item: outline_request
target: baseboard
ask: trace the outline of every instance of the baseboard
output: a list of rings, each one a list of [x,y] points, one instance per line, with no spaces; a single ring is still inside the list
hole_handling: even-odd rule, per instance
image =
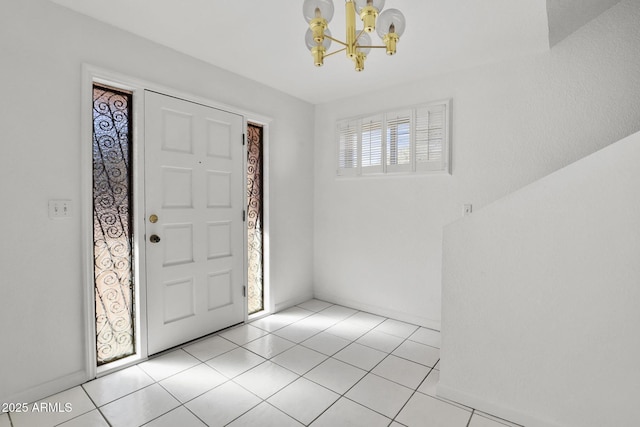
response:
[[[500,418],[529,427],[563,427],[560,425],[551,421],[541,419],[535,415],[527,414],[521,412],[504,406],[487,401],[477,396],[471,395],[439,383],[436,387],[436,396],[450,400]]]
[[[274,309],[274,313],[282,311],[286,309],[302,303],[309,300],[313,298],[313,294],[309,293],[308,294],[287,300],[283,302],[275,304]]]
[[[361,302],[340,297],[329,293],[319,292],[314,292],[314,298],[360,310],[381,316],[386,317],[439,331],[441,330],[441,322],[435,320],[420,316],[411,315],[401,311],[393,310],[381,306],[365,304]]]
[[[6,396],[0,396],[0,402],[9,403],[32,403],[71,388],[82,384],[89,380],[87,372],[82,370],[55,379],[28,389]]]

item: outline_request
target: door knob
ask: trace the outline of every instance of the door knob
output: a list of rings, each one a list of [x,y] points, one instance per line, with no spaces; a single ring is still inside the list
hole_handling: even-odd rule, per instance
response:
[[[153,214],[149,217],[149,221],[152,223],[156,223],[158,220],[158,216],[154,214]]]
[[[150,236],[150,242],[153,243],[157,243],[161,241],[160,237],[154,234]]]

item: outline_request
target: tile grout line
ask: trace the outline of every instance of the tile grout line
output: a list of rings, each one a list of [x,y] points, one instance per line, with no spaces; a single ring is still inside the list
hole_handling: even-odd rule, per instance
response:
[[[187,350],[185,345],[170,350],[182,350],[199,362],[195,365],[181,370],[166,377],[161,380],[152,379],[153,383],[106,403],[106,405],[149,387],[154,384],[157,384],[180,404],[176,407],[146,422],[151,422],[182,406],[183,407],[201,421],[203,421],[185,405],[186,404],[216,388],[228,383],[232,382],[258,398],[260,402],[241,414],[230,422],[234,421],[264,402],[290,418],[295,419],[289,414],[274,406],[266,400],[271,397],[294,382],[302,378],[326,389],[334,393],[338,394],[338,398],[315,418],[311,422],[313,422],[330,408],[343,397],[358,405],[373,411],[388,419],[389,417],[367,406],[346,397],[346,394],[358,384],[369,374],[375,375],[386,380],[388,379],[374,373],[372,371],[385,360],[399,347],[407,341],[421,343],[416,341],[410,340],[411,336],[420,329],[419,325],[408,324],[417,328],[390,351],[384,351],[366,344],[359,343],[357,341],[374,330],[387,321],[392,319],[370,313],[360,310],[354,310],[351,314],[336,321],[319,330],[314,334],[299,342],[296,342],[276,334],[275,332],[298,323],[317,314],[320,315],[332,307],[343,307],[336,304],[331,304],[318,311],[309,310],[298,305],[294,306],[302,310],[309,311],[309,314],[294,321],[271,331],[259,327],[251,325],[252,321],[236,327],[251,326],[264,332],[265,334],[259,337],[253,339],[241,345],[219,334],[232,330],[232,328],[216,332],[188,344],[191,345],[204,340],[210,337],[217,336],[230,343],[236,346],[235,348],[225,351],[206,360],[201,360]],[[182,402],[159,382],[171,378],[197,366],[204,364],[215,371],[221,373],[207,363],[207,362],[237,349],[241,348],[259,356],[264,359],[261,363],[246,370],[220,384],[213,388],[202,393],[186,402]],[[354,343],[361,345],[368,348],[386,353],[384,357],[369,370],[362,370],[365,372],[364,376],[350,387],[343,393],[337,393],[333,390],[305,377],[305,375],[320,365],[331,359],[341,362],[359,369],[361,368],[333,357],[338,353]],[[296,375],[297,378],[285,385],[272,394],[267,399],[263,399],[233,380],[235,378],[265,363],[266,361],[270,361],[276,365]],[[296,347],[307,349],[311,351],[315,351],[326,357],[321,362],[307,370],[301,374],[292,371],[286,367],[274,362],[272,359],[285,352]],[[362,333],[354,338],[347,339],[339,335],[335,335],[327,330],[361,313],[369,315],[382,319],[381,321],[370,326],[365,323],[362,326],[366,328]],[[280,338],[293,344],[292,346],[268,358],[254,352],[243,346],[269,335]],[[324,331],[329,335],[349,341],[348,344],[329,355],[305,346],[304,342],[318,335]],[[89,398],[102,417],[107,420],[100,408],[96,405],[90,395]],[[432,366],[427,375],[422,380],[418,386],[419,387],[429,374],[434,370]],[[383,331],[377,331],[390,336],[397,337],[399,336]],[[407,387],[390,379],[390,381],[403,387]],[[396,355],[396,357],[415,363],[415,362]],[[144,369],[140,368],[147,376],[151,376]],[[411,398],[418,388],[415,388],[410,398]],[[88,393],[83,386],[83,390],[88,396]],[[159,357],[170,352],[168,352],[157,356]],[[390,424],[394,422],[392,418]],[[265,319],[270,316],[264,316]]]
[[[404,403],[392,418],[392,422],[396,421],[396,419],[406,406],[411,399],[415,394],[420,386],[426,379],[429,376],[433,369],[432,366],[427,374],[420,382],[417,386],[412,392],[408,399]],[[410,333],[394,350],[394,351],[405,343],[419,328]],[[434,366],[438,363],[439,359],[434,365]],[[395,356],[398,357],[400,356]]]
[[[430,367],[426,365],[421,364],[397,355],[394,355],[393,352],[406,342],[409,341],[415,342],[419,344],[423,344],[409,339],[411,336],[420,329],[420,325],[412,325],[417,327],[417,329],[403,339],[401,343],[396,346],[391,352],[388,352],[386,356],[367,373],[369,373],[378,377],[389,381],[411,390],[411,388],[397,382],[381,376],[373,372],[372,371],[385,360],[390,356],[393,355],[404,360],[428,367],[430,369],[426,375],[420,382],[415,389],[413,389],[411,394],[407,400],[402,406],[392,419],[391,423],[396,422],[400,423],[396,419],[397,417],[411,399],[418,391],[418,389],[435,368],[440,359],[437,360],[434,366]],[[383,331],[378,331],[391,336],[397,337],[399,336],[391,334]],[[373,409],[361,404],[361,405],[378,413],[380,413]],[[376,328],[374,326],[369,332]],[[349,389],[350,391],[357,383]],[[382,415],[388,418],[385,414],[380,414]],[[391,318],[385,318],[385,321],[389,319]],[[378,326],[384,322],[384,321],[377,325]],[[345,398],[350,399],[346,395]],[[364,378],[363,377],[358,383]],[[357,404],[358,402],[353,401]],[[373,348],[372,346],[368,348]],[[363,345],[367,344],[360,344]]]
[[[253,409],[257,406],[266,401],[259,396],[232,380],[233,379],[263,364],[270,359],[266,359],[257,365],[242,372],[232,378],[228,377],[209,365],[204,362],[200,361],[200,364],[204,364],[208,366],[216,372],[225,377],[226,381],[202,393],[183,403],[174,395],[167,389],[158,381],[156,381],[156,385],[157,384],[177,401],[181,404],[180,405],[157,417],[151,420],[144,424],[145,425],[179,408],[179,407],[183,407],[192,414],[200,421],[204,424],[207,425],[203,420],[186,406],[186,404],[230,382],[242,388],[253,395],[260,399],[259,403],[253,406],[230,421],[226,425],[231,423]],[[163,381],[187,370],[200,365],[195,365],[195,366],[179,372],[161,380]],[[236,349],[234,349],[223,353],[219,355],[225,354]],[[211,360],[219,356],[215,356],[208,360]],[[236,348],[243,348],[241,345]],[[233,341],[227,340],[231,342]],[[232,343],[236,345],[236,343]]]
[[[94,406],[95,410],[97,410],[100,415],[104,421],[108,424],[108,426],[112,427],[112,425],[106,417],[102,412],[100,408],[96,403],[93,398],[92,398],[84,387],[84,384],[83,384],[79,386]],[[77,417],[74,418],[77,418],[85,414],[82,414]]]
[[[271,331],[252,325],[252,322],[243,323],[221,331],[216,332],[173,348],[133,366],[138,366],[139,370],[151,379],[151,383],[98,406],[85,387],[90,381],[79,385],[92,404],[94,408],[55,425],[59,426],[88,414],[96,409],[101,418],[107,425],[112,426],[112,424],[106,417],[102,410],[106,406],[146,389],[158,383],[159,387],[176,401],[179,405],[145,422],[144,425],[151,423],[182,407],[197,419],[205,424],[203,420],[185,405],[207,393],[231,382],[257,398],[259,402],[224,424],[228,425],[234,422],[259,406],[265,403],[282,414],[305,425],[311,425],[339,402],[343,398],[359,406],[380,415],[386,419],[390,419],[389,426],[395,423],[405,426],[396,419],[418,392],[427,396],[471,412],[465,427],[471,427],[474,417],[482,417],[476,409],[439,398],[425,393],[418,390],[433,373],[440,361],[439,356],[432,367],[393,353],[406,343],[410,342],[439,350],[429,336],[419,335],[424,340],[429,341],[429,344],[410,338],[423,328],[428,330],[432,329],[359,310],[355,310],[338,304],[331,304],[317,311],[304,308],[297,305],[291,306],[310,313]],[[336,399],[307,424],[267,401],[269,399],[281,391],[302,378],[337,395]],[[370,374],[412,391],[408,398],[392,418],[364,404],[347,397],[348,393],[364,380]],[[179,399],[160,382],[175,377],[201,365],[205,365],[222,376],[227,380],[184,402]],[[267,396],[263,398],[235,381],[240,376],[264,364],[268,361],[282,369],[295,375],[294,379]],[[331,359],[362,371],[364,375],[344,391],[340,393],[305,376]],[[410,387],[376,373],[372,372],[391,357],[388,356],[394,356],[399,359],[429,368],[426,374],[418,383],[416,387]],[[147,362],[182,349],[189,358],[193,358],[196,364],[179,370],[164,378],[157,380],[139,366]],[[230,378],[223,374],[215,368],[207,363],[212,360],[238,349],[242,349],[263,359],[260,363],[245,370]],[[322,355],[323,359],[318,363],[301,373],[295,372],[272,359],[288,351],[296,348],[310,350]],[[353,344],[357,344],[366,348],[384,353],[384,357],[367,370],[348,362],[334,357]],[[216,336],[235,347],[218,354],[205,360],[200,359],[188,351],[186,347]],[[324,317],[316,319],[323,328],[299,342],[280,336],[276,332],[288,327],[298,325],[303,321],[316,315]],[[245,346],[260,339],[270,336],[279,338],[293,345],[284,350],[266,357],[253,351]],[[321,334],[325,333],[333,337],[348,341],[346,345],[329,355],[325,353],[304,345],[304,343]],[[352,331],[358,333],[361,327],[366,329],[354,338],[349,338],[329,332],[329,330],[361,314],[370,315],[383,320],[377,323],[369,322],[364,318],[361,323],[357,321],[350,322],[349,326],[353,326]],[[264,334],[243,344],[239,344],[219,334],[245,326],[250,326],[264,333]],[[373,345],[359,342],[357,341],[374,331],[383,334],[380,338],[383,348],[386,341],[385,336],[400,338],[400,342],[389,350],[382,350],[373,346],[379,344],[373,340]],[[405,337],[377,329],[386,322],[391,320],[415,327],[415,329]],[[343,308],[354,311],[344,317],[344,311],[333,309],[336,313],[328,312],[332,307]],[[9,426],[14,427],[14,421],[11,413],[8,413]],[[343,331],[348,335],[349,331],[348,325],[344,325]],[[258,320],[266,319],[278,313],[272,313]],[[398,332],[407,329],[398,325]],[[408,352],[409,357],[414,357],[414,353]],[[408,380],[414,380],[413,374]],[[121,369],[113,373],[121,372]],[[494,420],[501,424],[500,420]],[[265,327],[269,327],[267,322]]]
[[[466,427],[469,427],[473,418],[475,413],[475,409],[472,408],[471,416],[470,416],[468,421]]]
[[[248,409],[237,416],[224,425],[226,426],[232,423],[252,410],[263,403],[269,404],[294,420],[299,421],[291,415],[286,413],[278,408],[270,404],[267,400],[268,399],[279,392],[281,390],[288,386],[300,378],[296,378],[295,380],[287,384],[275,392],[265,399],[264,399],[242,385],[237,383],[231,379],[229,381],[240,387],[245,390],[249,393],[257,397],[261,401]],[[236,378],[244,373],[249,371],[254,368],[252,368],[234,377]],[[256,367],[261,365],[267,361],[268,359],[256,366]]]
[[[303,374],[298,374],[294,372],[298,377],[293,381],[272,394],[269,398],[276,394],[294,382],[300,379],[304,379],[323,388],[332,392],[338,395],[338,398],[330,405],[314,418],[307,424],[287,413],[274,406],[274,407],[282,412],[291,418],[299,422],[304,425],[309,426],[314,422],[339,401],[343,397],[348,399],[345,395],[351,388],[357,384],[360,380],[348,389],[344,393],[340,394],[335,391],[304,376],[309,372],[328,360],[333,359],[341,362],[346,363],[338,359],[334,359],[333,356],[355,342],[359,338],[374,328],[371,328],[353,340],[349,340],[352,341],[344,347],[338,350],[321,362],[308,370]],[[354,313],[323,329],[318,331],[317,333],[298,343],[294,342],[294,346],[298,345],[311,350],[316,352],[316,350],[306,347],[302,343],[314,337],[336,325],[341,322],[346,320],[361,312],[362,311],[355,311]],[[290,326],[308,317],[312,316],[321,312],[335,305],[331,305],[322,310],[304,318],[298,320],[286,326]],[[370,409],[365,406],[358,403],[359,402],[353,402],[368,409]],[[272,406],[265,398],[263,401]],[[326,355],[325,353],[317,352],[321,354]],[[281,338],[286,339],[286,338],[275,335]],[[278,354],[284,353],[288,349]],[[286,367],[282,366],[283,368],[288,370]],[[279,367],[280,365],[275,362],[271,363],[276,363]],[[337,336],[332,334],[332,336]],[[337,337],[341,338],[345,339],[342,337]],[[351,366],[355,366],[350,364],[349,364]],[[362,369],[357,367],[355,368]]]
[[[361,403],[347,397],[346,394],[355,387],[369,374],[371,374],[386,380],[388,379],[379,376],[372,372],[377,366],[389,357],[392,353],[387,353],[387,355],[366,372],[364,376],[361,378],[343,393],[339,395],[341,396],[327,408],[324,411],[311,421],[310,425],[311,424],[340,400],[340,398],[344,398],[352,402],[370,410],[386,418],[391,420],[389,424],[394,423],[395,416],[391,418],[384,414],[380,413],[380,412]],[[374,329],[375,327],[370,329],[370,330],[354,340],[348,345],[343,348],[345,348],[354,343],[360,338],[367,333]],[[362,370],[364,371],[364,369],[343,361],[339,359],[334,359],[339,361]],[[401,343],[392,350],[393,351],[403,343]],[[312,379],[307,379],[311,381],[315,383]],[[384,321],[378,324],[378,325],[384,323]],[[341,351],[340,350],[334,354],[334,355]],[[377,349],[373,350],[381,351]],[[330,358],[334,358],[331,355]],[[366,346],[370,349],[371,347]],[[335,393],[335,391],[331,390],[332,391]],[[385,320],[389,318],[385,318]],[[407,340],[405,339],[403,342]],[[321,386],[321,384],[317,384]],[[400,410],[405,406],[403,406]]]
[[[273,394],[269,396],[269,398],[276,394],[294,382],[302,378],[330,391],[340,396],[330,405],[318,415],[314,418],[313,418],[309,424],[305,424],[300,420],[285,412],[274,406],[274,407],[290,417],[304,425],[310,425],[327,411],[334,405],[343,397],[357,404],[373,411],[372,409],[366,406],[352,400],[345,396],[346,393],[357,384],[365,377],[368,372],[369,374],[371,370],[367,371],[365,375],[353,385],[343,393],[339,394],[327,387],[314,381],[311,379],[304,377],[304,375],[314,369],[321,364],[325,362],[329,359],[333,359],[341,362],[346,363],[338,359],[334,359],[333,356],[334,355],[341,351],[345,348],[352,344],[358,339],[375,328],[375,327],[384,322],[388,318],[384,318],[386,319],[379,323],[375,326],[370,328],[365,332],[356,338],[349,341],[352,341],[344,347],[342,349],[338,350],[326,359],[317,365],[313,367],[303,374],[298,374],[295,372],[293,373],[299,376],[295,380],[281,388]],[[317,335],[322,332],[323,332],[341,322],[346,320],[351,317],[362,311],[357,310],[349,316],[338,321],[338,322],[334,323],[326,328],[319,331],[315,334],[299,343],[294,342],[286,339],[275,334],[274,335],[293,343],[295,348],[296,344],[306,348],[308,347],[303,346],[301,343]],[[286,326],[290,326],[308,317],[312,316],[321,312],[335,305],[331,305],[322,310],[304,318],[299,319],[296,321]],[[285,367],[280,365],[275,362],[271,362],[281,367],[288,370],[288,371],[293,372]],[[255,406],[250,409],[233,420],[237,419],[255,407]],[[389,353],[381,361],[372,368],[373,369],[381,362],[388,357]],[[273,406],[267,401],[268,397],[267,399],[262,399],[262,401]],[[383,414],[379,414],[388,419],[389,417]],[[288,349],[284,351],[277,354],[285,353],[284,352],[290,349]],[[272,332],[267,332],[268,334],[272,334]],[[272,360],[270,358],[266,360]],[[348,365],[356,367],[350,364]],[[355,367],[361,369],[363,368]],[[373,412],[380,413],[375,411]],[[250,351],[252,350],[246,349]],[[274,355],[274,357],[278,355]],[[250,390],[246,390],[250,392]],[[233,382],[236,384],[238,383]],[[393,420],[390,421],[393,422]],[[341,338],[343,337],[338,337]],[[320,353],[323,354],[325,353]]]
[[[295,418],[291,415],[285,412],[279,408],[272,404],[266,400],[263,401],[263,402],[280,412],[290,418],[298,422],[303,425],[305,424],[301,422]]]
[[[267,333],[259,337],[254,339],[242,345],[238,345],[238,344],[224,337],[220,337],[227,340],[238,346],[237,348],[241,348],[254,354],[264,359],[263,361],[256,365],[236,375],[232,378],[228,377],[209,365],[214,370],[227,378],[227,381],[211,389],[204,392],[190,400],[182,405],[201,421],[204,422],[203,420],[199,418],[196,414],[189,410],[190,409],[184,405],[207,393],[221,386],[230,382],[240,387],[244,390],[258,398],[261,401],[245,411],[224,425],[228,425],[252,410],[261,404],[264,403],[268,404],[292,419],[299,421],[290,415],[284,412],[278,408],[270,404],[267,399],[271,397],[303,376],[293,371],[272,361],[271,359],[300,344],[296,343],[274,334],[271,332],[262,329],[258,327],[255,327]],[[266,399],[264,399],[242,385],[233,380],[234,379],[266,363],[268,361],[298,376],[297,378],[276,391],[272,394]],[[293,346],[281,352],[276,354],[269,358],[265,358],[265,357],[243,346],[264,337],[269,335],[273,335],[277,337],[281,338],[293,343]],[[233,349],[207,360],[211,360],[221,355],[230,352],[236,349]],[[312,315],[311,313],[310,315],[293,322],[291,324],[283,326],[283,328],[303,319]],[[248,323],[244,325],[250,325]],[[283,329],[280,328],[276,330]]]
[[[103,413],[101,408],[114,403],[124,398],[132,395],[138,392],[151,387],[156,384],[165,390],[159,382],[152,378],[154,382],[131,392],[121,396],[113,400],[106,403],[99,407],[96,404],[96,407],[105,421],[106,421],[109,426],[112,427],[111,423],[104,413]],[[148,421],[143,424],[144,425],[154,420],[159,417],[156,417]],[[174,408],[160,415],[162,416],[176,408]],[[172,394],[171,396],[175,398]]]
[[[66,389],[58,393],[56,393],[30,403],[30,405],[39,402],[43,402],[47,399],[64,392],[70,391],[76,388],[80,388],[88,398],[94,408],[56,424],[55,423],[53,427],[58,426],[91,412],[93,410],[98,408],[92,398],[88,394],[84,388],[83,383]],[[11,417],[11,412],[7,412],[8,418],[11,427],[15,426],[14,425],[14,421],[12,415]]]
[[[337,402],[343,397],[361,406],[381,415],[388,419],[390,418],[386,415],[381,413],[361,403],[354,401],[345,395],[358,384],[369,374],[374,375],[378,377],[392,382],[410,390],[412,389],[396,382],[380,376],[372,372],[373,370],[391,355],[393,351],[394,351],[403,344],[408,341],[411,336],[420,329],[420,325],[413,325],[407,322],[403,322],[411,325],[417,328],[406,337],[401,337],[382,331],[378,331],[385,334],[391,336],[402,338],[401,342],[389,352],[384,351],[387,355],[377,363],[370,369],[366,371],[365,375],[348,389],[344,393],[340,394],[340,397],[327,408],[324,411],[311,421],[310,425],[321,416],[333,406]],[[329,357],[341,362],[346,363],[351,366],[361,369],[363,369],[359,367],[351,364],[347,362],[342,361],[333,357],[333,356],[354,343],[365,335],[369,333],[382,324],[391,319],[383,316],[377,316],[385,319],[374,326],[370,328],[365,332],[354,339],[350,340],[351,342],[346,346],[339,350]],[[417,392],[417,389],[431,372],[434,368],[430,366],[430,370],[417,387],[413,390],[408,400],[404,403],[400,409],[391,420],[390,424],[394,422],[396,417],[404,408],[413,395]],[[332,325],[334,326],[343,321],[363,311],[358,310],[350,316]],[[378,351],[382,351],[382,350],[372,347],[368,346],[365,344],[356,343],[358,344]],[[305,377],[305,379],[311,381],[315,384],[319,385],[325,388],[329,389],[321,385],[312,380]],[[411,362],[416,363],[410,360],[401,357],[399,356],[395,356]],[[331,327],[329,327],[322,330],[325,331]],[[438,363],[439,359],[434,365]],[[300,342],[299,345],[303,345]],[[332,391],[335,393],[335,391],[328,389]]]
[[[207,425],[207,423],[203,420],[189,408],[185,404],[180,405],[186,409],[184,410],[186,410],[190,413],[198,420],[204,424],[206,427]]]
[[[145,425],[179,408],[179,407],[183,407],[206,425],[207,424],[202,420],[186,406],[186,404],[205,394],[210,391],[223,385],[230,381],[230,379],[226,379],[228,380],[224,382],[211,389],[204,392],[187,401],[188,402],[183,402],[162,384],[158,381],[155,382],[172,397],[180,404],[176,407],[171,409],[165,413],[160,415],[154,419],[150,420],[143,425]],[[175,375],[178,375],[179,373],[173,375],[162,380],[163,381]],[[206,364],[204,361],[199,364]],[[200,365],[196,365],[191,368],[194,368]],[[212,369],[217,372],[214,368],[210,367]]]
[[[124,394],[107,402],[106,402],[100,406],[94,403],[96,407],[96,409],[109,405],[119,400],[132,395],[137,392],[148,388],[158,383],[156,380],[152,379],[154,383],[148,384],[130,392]],[[87,393],[85,389],[85,393]],[[93,398],[92,401],[93,403]]]
[[[189,344],[189,345],[181,348],[190,355],[203,363],[205,363],[210,360],[217,357],[227,353],[231,351],[235,350],[235,348],[228,350],[225,351],[205,360],[202,360],[184,348],[193,344]],[[236,346],[237,349],[238,345],[235,343],[221,336],[217,333],[215,333],[207,336],[203,337],[202,341],[198,341],[200,342],[204,341],[207,339],[212,338],[217,336],[218,337],[227,342]]]

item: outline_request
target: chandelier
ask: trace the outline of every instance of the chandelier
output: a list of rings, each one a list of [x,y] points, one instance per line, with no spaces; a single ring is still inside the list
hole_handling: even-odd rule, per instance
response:
[[[385,0],[345,0],[346,41],[341,41],[332,37],[328,24],[333,17],[334,7],[332,0],[305,0],[303,4],[303,14],[309,25],[305,38],[305,42],[313,57],[315,66],[322,66],[326,57],[345,51],[348,58],[353,59],[356,71],[363,71],[366,57],[372,48],[385,48],[388,55],[394,55],[396,51],[396,46],[405,29],[406,22],[402,13],[396,9],[388,9],[380,13],[384,6]],[[373,45],[369,33],[376,31],[384,44],[380,46]],[[327,53],[332,41],[337,43],[344,47],[331,53]],[[356,30],[356,17],[358,13],[363,23],[363,28]]]

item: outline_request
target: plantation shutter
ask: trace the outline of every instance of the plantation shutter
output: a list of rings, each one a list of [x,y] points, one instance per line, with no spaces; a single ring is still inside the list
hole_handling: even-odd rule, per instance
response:
[[[448,170],[448,159],[449,155],[446,142],[448,138],[448,131],[447,127],[448,119],[448,103],[434,104],[416,108],[416,123],[415,134],[416,156],[416,170],[429,171],[443,171]]]
[[[338,168],[337,172],[339,176],[354,176],[389,173],[442,172],[450,173],[450,143],[449,139],[450,107],[450,100],[446,100],[413,107],[408,107],[376,115],[342,120],[337,123],[338,145]]]
[[[383,129],[382,116],[378,115],[361,119],[361,165],[363,174],[372,173],[378,173],[383,171],[382,149],[383,147]]]
[[[411,121],[412,111],[410,109],[386,113],[386,163],[388,172],[410,171],[412,160],[411,127]]]
[[[338,153],[338,175],[356,175],[358,171],[358,133],[359,133],[357,121],[343,121],[338,124],[338,138],[339,142]]]

